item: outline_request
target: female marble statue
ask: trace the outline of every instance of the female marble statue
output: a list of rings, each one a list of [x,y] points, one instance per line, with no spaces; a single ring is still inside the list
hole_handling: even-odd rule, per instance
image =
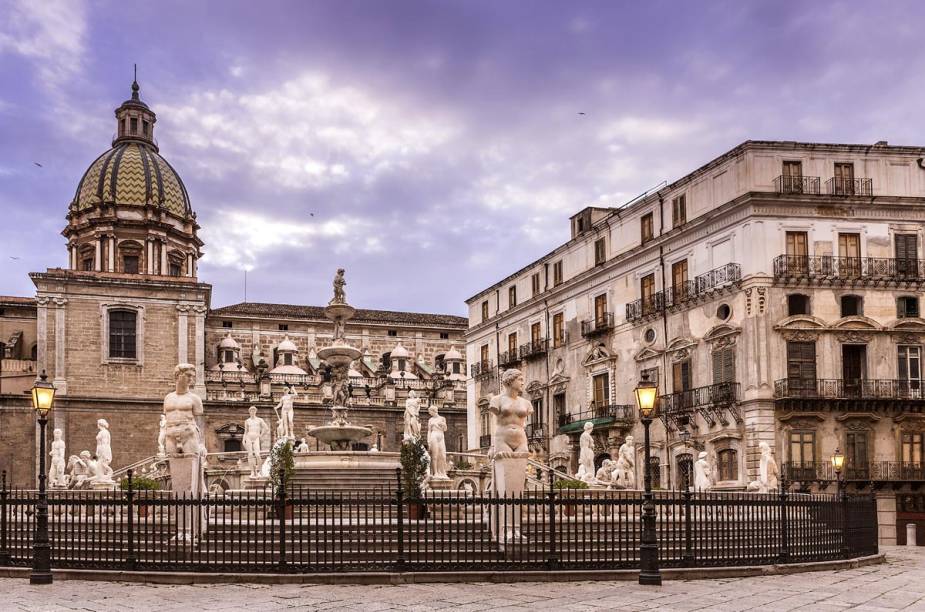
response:
[[[278,431],[278,437],[294,438],[294,426],[293,422],[294,414],[294,401],[297,395],[291,386],[287,386],[278,404],[273,408],[279,420]]]
[[[112,476],[113,471],[110,465],[112,461],[111,438],[108,422],[104,419],[99,419],[97,422],[98,428],[96,453],[96,457],[99,464],[100,473],[108,478]]]
[[[166,440],[167,426],[166,415],[162,414],[160,415],[159,430],[157,441],[158,451],[157,456],[162,457],[166,456]]]
[[[773,455],[773,452],[767,442],[762,441],[759,444],[761,455],[759,466],[759,491],[763,493],[779,489],[779,468]]]
[[[635,464],[635,448],[633,436],[627,436],[619,451],[614,472],[616,484],[627,489],[636,489]]]
[[[595,474],[594,463],[594,442],[592,432],[594,425],[589,421],[584,424],[584,430],[580,437],[579,468],[575,477],[586,482],[591,482],[594,478]]]
[[[526,421],[533,412],[533,407],[531,403],[519,395],[523,392],[524,380],[523,374],[518,369],[508,369],[502,374],[501,381],[503,389],[501,394],[493,396],[489,403],[489,411],[496,416],[496,427],[494,435],[493,452],[494,456],[500,458],[509,457],[516,453],[529,454],[528,442],[525,430]]]
[[[53,434],[53,441],[51,445],[51,463],[48,475],[48,480],[51,487],[67,487],[67,478],[65,472],[65,456],[66,448],[61,429],[55,428]]]
[[[428,451],[430,455],[431,478],[443,480],[448,479],[447,470],[447,461],[445,439],[445,433],[447,430],[447,423],[446,418],[438,414],[438,410],[436,405],[431,405],[428,411],[431,417],[428,422]]]
[[[249,417],[245,422],[245,430],[243,435],[242,444],[246,453],[248,464],[251,470],[250,477],[257,479],[261,455],[261,438],[269,432],[269,427],[265,420],[257,416],[257,407],[252,405],[249,409]]]
[[[405,403],[404,422],[404,428],[403,441],[417,439],[420,435],[420,424],[419,419],[420,401],[413,389],[409,393]]]
[[[698,456],[698,460],[694,463],[694,492],[707,492],[712,486],[711,474],[712,470],[707,459],[707,452],[701,451]]]

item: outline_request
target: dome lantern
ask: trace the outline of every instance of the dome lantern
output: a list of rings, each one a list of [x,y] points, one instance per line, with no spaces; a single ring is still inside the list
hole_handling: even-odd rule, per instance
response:
[[[139,92],[140,88],[137,79],[137,70],[136,77],[131,86],[131,97],[120,105],[115,111],[117,122],[117,127],[114,139],[113,145],[119,142],[132,141],[145,143],[156,151],[158,147],[153,135],[153,131],[156,120],[156,115],[140,98]]]

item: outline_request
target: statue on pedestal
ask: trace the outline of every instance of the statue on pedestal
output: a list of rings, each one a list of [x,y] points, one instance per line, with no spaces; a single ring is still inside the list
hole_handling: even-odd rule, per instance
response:
[[[592,434],[594,425],[590,420],[584,424],[584,429],[579,440],[580,445],[579,460],[579,466],[576,475],[576,479],[589,483],[593,482],[595,477],[594,458],[594,440]]]
[[[501,376],[502,392],[490,398],[489,409],[496,418],[496,425],[490,457],[492,462],[494,492],[501,496],[508,495],[519,496],[524,492],[527,462],[530,456],[525,428],[526,421],[533,412],[533,405],[521,395],[524,384],[524,376],[519,370],[511,368],[505,371]],[[491,523],[494,537],[506,540],[521,539],[519,513],[513,512],[501,517],[493,517]],[[498,528],[503,529],[502,533],[495,533]],[[492,508],[497,515],[499,510]]]
[[[635,460],[635,451],[634,440],[632,436],[627,436],[624,442],[619,449],[618,456],[614,470],[614,483],[625,489],[636,489]]]
[[[206,493],[204,464],[206,449],[197,419],[203,416],[203,408],[201,399],[189,390],[196,380],[196,367],[191,364],[178,364],[174,371],[176,382],[175,390],[165,397],[163,407],[166,418],[166,448],[169,464],[172,491],[199,496]],[[179,510],[187,515],[177,522],[185,526],[177,534],[175,539],[180,542],[190,542],[197,538],[202,525],[197,525],[192,506]],[[204,513],[201,518],[203,526],[207,518]]]
[[[428,422],[428,450],[431,460],[430,459],[431,476],[433,479],[444,480],[448,479],[447,468],[448,470],[445,440],[445,433],[447,430],[447,422],[444,416],[439,415],[438,410],[436,405],[431,405],[428,411],[431,416]]]
[[[158,438],[157,439],[157,444],[158,448],[157,455],[159,457],[166,457],[166,428],[167,426],[166,415],[162,414],[160,417]]]
[[[779,468],[773,455],[773,452],[767,442],[762,441],[759,444],[761,455],[759,466],[759,492],[764,493],[775,491],[779,488]]]
[[[694,492],[704,492],[709,491],[712,487],[712,481],[711,476],[712,470],[707,458],[707,452],[701,451],[698,456],[698,460],[694,463]]]
[[[48,482],[51,487],[66,488],[68,483],[68,479],[65,470],[66,465],[65,460],[66,447],[61,429],[55,428],[53,434],[53,440],[50,453],[51,459],[48,474]]]
[[[284,438],[294,438],[294,427],[293,423],[294,413],[294,401],[297,395],[291,386],[287,386],[279,402],[274,408],[274,412],[279,422],[277,432],[279,437]]]
[[[596,482],[600,484],[612,484],[614,477],[615,462],[609,459],[605,459],[602,463],[602,466],[596,471],[595,478]]]
[[[251,478],[257,478],[258,474],[259,466],[261,462],[261,441],[264,435],[269,432],[269,426],[263,418],[257,416],[257,410],[256,406],[250,406],[249,411],[250,416],[245,422],[245,430],[243,435],[242,444],[246,452]]]
[[[334,294],[332,299],[328,304],[346,304],[345,289],[346,282],[344,276],[345,270],[342,268],[337,269],[335,277],[333,281],[333,286]]]
[[[405,402],[404,423],[404,428],[403,441],[413,440],[420,437],[420,424],[419,420],[420,402],[414,390],[411,390]]]
[[[98,432],[96,439],[97,443],[96,452],[96,458],[100,465],[101,472],[104,476],[104,482],[108,481],[112,481],[111,476],[113,472],[111,465],[112,460],[111,439],[108,422],[104,419],[97,420]]]

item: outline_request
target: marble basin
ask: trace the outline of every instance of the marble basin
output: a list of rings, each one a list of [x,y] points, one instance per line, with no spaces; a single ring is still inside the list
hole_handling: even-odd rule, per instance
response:
[[[320,349],[316,352],[319,358],[329,365],[334,366],[348,366],[354,361],[358,359],[363,355],[362,351],[343,343],[335,343],[334,345]]]
[[[330,445],[331,450],[350,450],[351,443],[367,437],[372,434],[372,429],[365,427],[348,424],[342,425],[329,424],[321,426],[307,429],[308,435]]]

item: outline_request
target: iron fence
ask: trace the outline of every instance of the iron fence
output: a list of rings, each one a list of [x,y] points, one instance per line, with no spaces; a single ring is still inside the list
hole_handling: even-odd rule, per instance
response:
[[[570,424],[587,420],[602,419],[621,420],[630,422],[635,421],[635,407],[632,405],[621,405],[617,404],[597,405],[592,403],[587,409],[574,413],[563,413],[558,415],[559,428]]]
[[[853,178],[831,177],[826,182],[826,192],[831,195],[852,196],[872,196],[872,179],[868,178]]]
[[[642,499],[639,491],[559,491],[552,487],[515,497],[432,492],[408,500],[400,489],[363,492],[329,492],[281,486],[273,493],[253,492],[197,497],[128,489],[122,492],[51,492],[50,497],[50,533],[53,567],[164,571],[306,572],[433,571],[544,569],[638,569]],[[665,567],[708,567],[833,560],[877,553],[876,508],[871,496],[839,500],[829,496],[782,493],[778,494],[655,492],[660,563]],[[17,566],[30,565],[36,501],[35,491],[1,489],[0,498],[0,559]]]
[[[612,312],[606,312],[596,315],[593,319],[581,321],[581,334],[585,337],[590,337],[608,332],[615,327],[614,316]]]
[[[538,339],[519,346],[520,359],[528,359],[545,354],[547,352],[549,343],[548,339]]]
[[[886,379],[839,379],[788,378],[775,381],[774,396],[779,399],[799,398],[808,399],[885,399],[908,400],[925,400],[922,381],[918,380]]]
[[[815,280],[864,282],[885,281],[920,282],[925,280],[925,260],[909,258],[847,257],[835,256],[780,255],[773,260],[774,277],[779,280]]]
[[[820,189],[821,181],[820,177],[808,176],[796,176],[780,175],[774,179],[774,183],[775,191],[784,194],[820,194]]]
[[[688,302],[708,295],[716,291],[741,282],[741,266],[736,263],[729,263],[697,276],[692,280],[676,283],[665,289],[630,303],[626,304],[626,317],[628,321],[633,321],[657,314],[667,309],[680,306]]]
[[[843,478],[847,482],[918,482],[925,481],[925,464],[918,462],[897,462],[882,461],[859,464],[848,463],[844,468]],[[782,468],[782,475],[787,481],[796,482],[815,482],[826,483],[838,481],[838,475],[830,462],[803,462],[801,463],[783,463]]]

